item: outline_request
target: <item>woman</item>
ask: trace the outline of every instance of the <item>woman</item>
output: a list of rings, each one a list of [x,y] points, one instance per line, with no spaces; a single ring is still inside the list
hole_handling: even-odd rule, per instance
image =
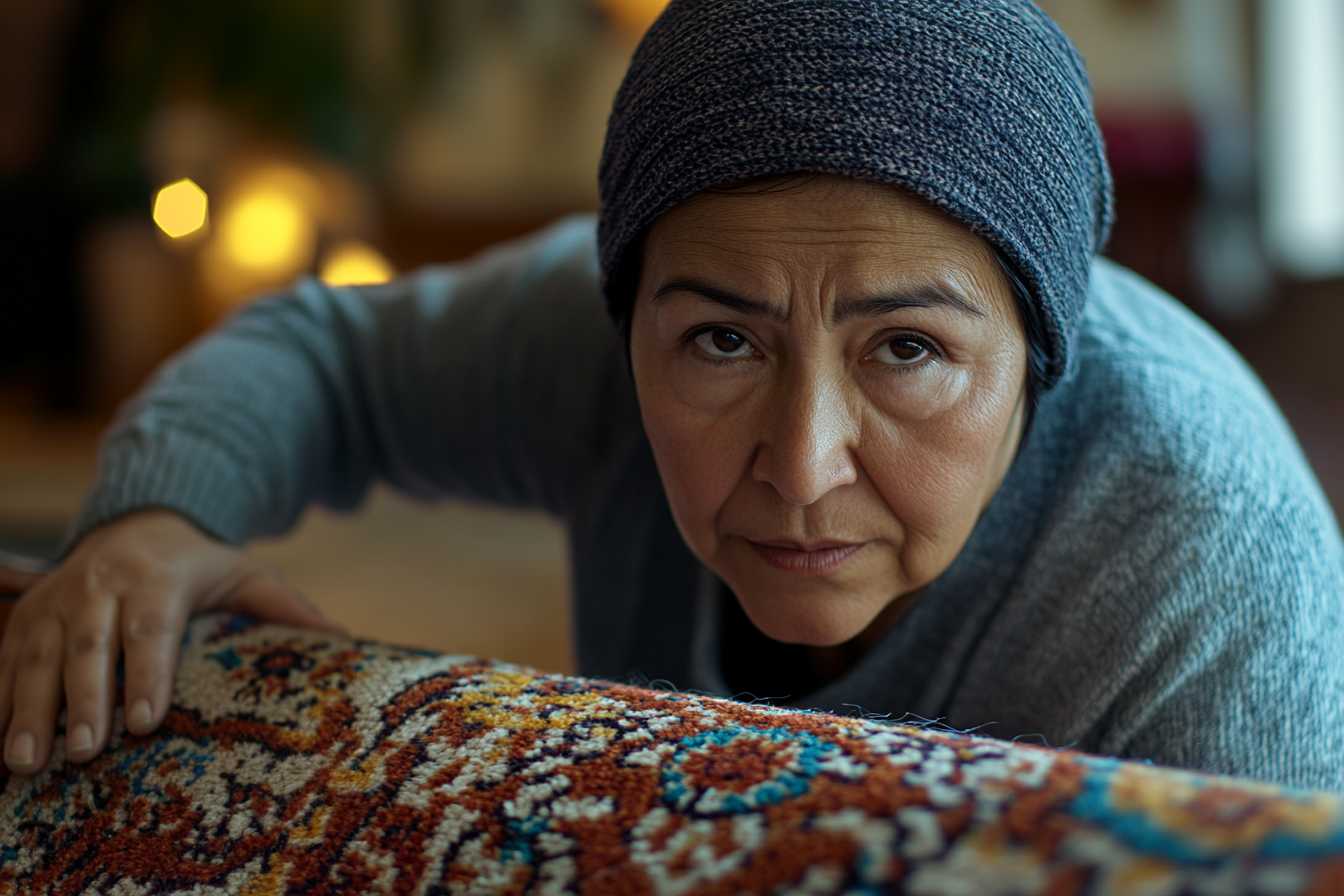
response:
[[[9,769],[31,772],[48,762],[62,692],[68,705],[66,752],[77,761],[96,755],[109,737],[112,669],[124,649],[128,728],[151,731],[167,711],[176,642],[189,613],[220,606],[299,624],[325,624],[271,572],[229,545],[289,527],[310,500],[354,507],[375,476],[423,497],[447,494],[551,510],[569,525],[580,672],[783,700],[800,706],[929,717],[993,734],[1317,787],[1344,785],[1344,555],[1337,527],[1286,426],[1244,363],[1190,315],[1139,279],[1096,258],[1111,219],[1110,183],[1081,62],[1062,34],[1029,3],[1012,0],[690,0],[673,3],[642,43],[614,107],[602,164],[600,220],[576,219],[465,265],[425,272],[383,288],[332,290],[310,280],[245,312],[168,367],[120,419],[103,449],[102,468],[62,567],[21,599],[0,651],[0,707]]]

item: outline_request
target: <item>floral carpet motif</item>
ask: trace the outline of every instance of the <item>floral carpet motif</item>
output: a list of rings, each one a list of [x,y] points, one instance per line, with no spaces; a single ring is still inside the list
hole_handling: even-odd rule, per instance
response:
[[[173,706],[161,731],[145,738],[126,734],[120,717],[110,750],[84,766],[64,763],[62,737],[50,768],[32,777],[0,776],[0,894],[61,893],[162,894],[398,893],[795,894],[901,892],[915,894],[1344,894],[1344,799],[983,738],[579,679],[463,657],[442,656],[216,616],[195,619],[186,635]]]

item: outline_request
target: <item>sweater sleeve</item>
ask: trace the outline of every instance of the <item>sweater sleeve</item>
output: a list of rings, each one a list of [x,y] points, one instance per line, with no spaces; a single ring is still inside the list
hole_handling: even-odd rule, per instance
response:
[[[422,498],[444,495],[543,509],[563,517],[589,470],[638,417],[618,341],[606,320],[597,287],[592,218],[568,219],[525,241],[502,247],[460,265],[431,268],[380,287],[332,288],[308,277],[284,293],[251,304],[165,366],[120,415],[102,446],[98,475],[70,537],[70,544],[95,527],[139,508],[162,507],[178,511],[212,534],[232,543],[286,530],[313,500],[338,508],[353,508],[376,478]]]

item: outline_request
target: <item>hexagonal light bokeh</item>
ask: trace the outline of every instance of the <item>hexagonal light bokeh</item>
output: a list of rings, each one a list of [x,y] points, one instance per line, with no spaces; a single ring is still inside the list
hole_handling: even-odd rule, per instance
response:
[[[157,193],[153,208],[153,220],[169,237],[179,238],[195,232],[205,225],[208,208],[208,198],[205,192],[189,178],[183,178],[164,187]]]

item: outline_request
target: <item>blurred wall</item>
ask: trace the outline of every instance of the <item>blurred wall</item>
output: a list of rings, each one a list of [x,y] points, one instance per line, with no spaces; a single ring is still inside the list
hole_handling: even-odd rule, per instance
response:
[[[39,4],[0,0],[0,261],[11,284],[0,295],[0,390],[47,408],[109,408],[126,396],[161,358],[241,301],[303,273],[375,279],[428,262],[449,260],[596,203],[595,173],[607,112],[640,26],[660,5],[649,0],[337,0],[317,5],[301,0],[53,0]],[[156,224],[159,190],[185,178],[201,190],[209,207],[199,226],[180,232]]]
[[[249,297],[301,274],[376,279],[426,263],[449,260],[595,204],[595,170],[609,103],[636,39],[662,0],[198,0],[0,0],[0,270],[0,473],[17,456],[92,457],[92,433],[165,355]],[[1218,328],[1250,359],[1286,410],[1336,507],[1344,507],[1344,361],[1335,347],[1344,335],[1344,286],[1333,276],[1306,279],[1275,267],[1262,249],[1262,143],[1265,10],[1335,3],[1322,0],[1039,0],[1076,43],[1088,64],[1116,178],[1118,221],[1107,253],[1167,289]],[[153,216],[161,189],[189,178],[208,200],[200,226],[173,237]],[[77,488],[27,489],[10,506],[31,507],[36,493],[77,494]]]
[[[243,301],[306,272],[337,282],[371,282],[427,262],[451,260],[596,203],[595,174],[606,114],[636,37],[658,3],[609,0],[335,0],[319,4],[295,0],[53,0],[0,0],[0,266],[7,274],[0,296],[0,550],[53,555],[91,477],[96,435],[116,405],[169,353]],[[446,651],[483,654],[563,670],[571,668],[564,533],[549,519],[447,503],[431,509],[379,489],[356,519],[312,511],[293,535],[255,547],[329,614],[359,635]]]

